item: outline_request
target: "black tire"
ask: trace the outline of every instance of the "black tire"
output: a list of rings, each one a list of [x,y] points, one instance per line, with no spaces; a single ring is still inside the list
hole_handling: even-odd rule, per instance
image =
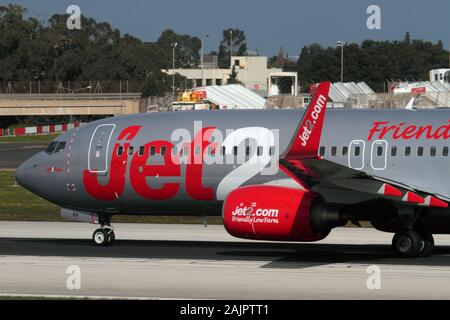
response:
[[[115,238],[115,234],[113,230],[109,230],[108,232],[107,243],[108,246],[112,246],[114,244]]]
[[[392,242],[392,246],[395,254],[399,257],[406,258],[410,258],[419,256],[421,251],[424,246],[424,241],[422,237],[416,231],[412,230],[408,230],[408,231],[396,233],[393,238]]]
[[[427,257],[431,255],[433,253],[434,249],[434,240],[433,236],[430,232],[426,231],[419,231],[419,233],[423,240],[424,241],[423,246],[421,250],[419,255],[422,257]]]
[[[95,246],[103,246],[107,245],[108,241],[108,234],[106,229],[101,229],[101,228],[94,231],[92,239]]]

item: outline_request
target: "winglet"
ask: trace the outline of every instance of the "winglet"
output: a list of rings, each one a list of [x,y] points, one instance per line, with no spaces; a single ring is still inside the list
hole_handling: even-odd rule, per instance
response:
[[[320,140],[322,132],[323,124],[325,117],[326,108],[331,82],[323,82],[318,85],[314,96],[305,112],[287,151],[282,157],[286,159],[312,158],[316,158],[318,155]]]

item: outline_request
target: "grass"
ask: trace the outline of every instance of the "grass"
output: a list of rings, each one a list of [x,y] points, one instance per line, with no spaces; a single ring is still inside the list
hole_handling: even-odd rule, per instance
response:
[[[59,134],[49,134],[35,135],[17,136],[12,136],[0,137],[0,143],[7,143],[28,142],[37,142],[48,143],[50,142],[61,134],[62,133],[57,133]]]
[[[33,194],[15,183],[14,172],[0,171],[0,220],[7,221],[60,221],[59,214],[59,207],[50,203],[43,199]]]

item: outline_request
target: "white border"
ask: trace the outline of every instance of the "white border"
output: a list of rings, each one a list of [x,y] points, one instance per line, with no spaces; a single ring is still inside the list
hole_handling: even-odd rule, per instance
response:
[[[372,145],[371,150],[371,166],[373,170],[377,171],[381,171],[386,170],[387,166],[387,156],[389,148],[389,145],[387,140],[375,140]],[[385,144],[384,157],[384,167],[376,168],[373,163],[374,157],[374,148],[378,143],[383,144]]]
[[[354,140],[350,142],[348,150],[348,167],[357,170],[361,170],[364,168],[365,162],[364,164],[365,158],[365,146],[366,144],[364,140]],[[353,153],[351,148],[354,143],[356,143],[357,142],[362,143],[362,152],[361,150],[362,158],[362,166],[358,168],[353,168],[351,165],[351,158]]]
[[[108,172],[108,158],[110,142],[112,134],[117,126],[114,124],[103,124],[98,126],[97,126],[92,135],[91,138],[89,145],[88,154],[88,169],[90,173],[104,173]],[[95,171],[91,170],[91,161],[90,163],[91,157],[91,148],[93,140],[94,137],[97,131],[100,127],[109,127],[107,126],[111,126],[113,127],[109,135],[109,136],[106,148],[105,164],[106,169],[101,171]]]

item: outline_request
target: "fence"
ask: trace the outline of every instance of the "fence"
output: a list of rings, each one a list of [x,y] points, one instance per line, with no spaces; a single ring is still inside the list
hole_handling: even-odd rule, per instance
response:
[[[160,97],[150,97],[142,98],[140,101],[140,112],[142,113],[157,112],[170,111],[172,103],[174,100],[172,95],[166,95],[168,96]]]
[[[139,93],[143,91],[144,81],[136,81],[138,80],[128,81],[90,80],[88,81],[0,81],[0,94],[81,94],[86,93],[84,94],[127,93]]]
[[[0,128],[0,137],[5,136],[22,136],[27,135],[44,134],[61,133],[82,125],[82,123],[76,122],[74,123],[54,125],[40,126],[28,127],[12,128],[4,129]]]

